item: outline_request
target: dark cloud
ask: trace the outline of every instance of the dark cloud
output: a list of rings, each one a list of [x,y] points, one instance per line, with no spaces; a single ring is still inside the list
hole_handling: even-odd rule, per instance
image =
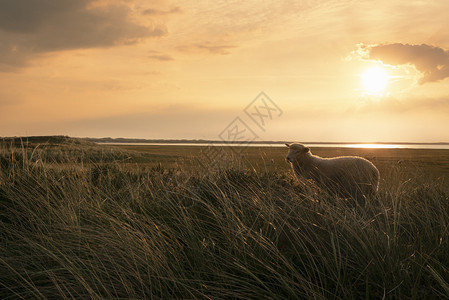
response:
[[[26,65],[27,61],[37,55],[55,51],[86,48],[107,47],[124,44],[136,43],[139,39],[154,36],[160,36],[166,33],[165,28],[158,26],[146,26],[137,23],[131,19],[131,9],[124,5],[92,5],[94,0],[66,0],[62,1],[50,0],[1,0],[0,5],[0,71],[5,71]]]
[[[368,59],[373,59],[380,60],[387,64],[394,65],[411,64],[415,66],[417,70],[421,72],[423,76],[420,80],[421,84],[428,82],[435,82],[449,77],[449,51],[445,50],[441,48],[424,44],[418,45],[414,45],[398,43],[390,44],[372,46],[368,46]]]
[[[90,2],[86,0],[73,1],[73,0],[64,1],[44,0],[2,0],[0,3],[0,29],[6,31],[11,32],[28,34],[34,32],[39,31],[42,27],[46,25],[48,19],[52,19],[54,16],[61,15],[68,11],[74,10],[77,11],[85,6]]]
[[[179,8],[181,7],[175,7],[169,10],[150,9],[147,9],[142,12],[142,14],[146,15],[155,16],[165,15],[177,13],[181,13],[183,11]]]

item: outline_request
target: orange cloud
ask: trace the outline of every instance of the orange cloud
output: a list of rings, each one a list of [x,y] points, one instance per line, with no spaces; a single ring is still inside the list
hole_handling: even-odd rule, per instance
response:
[[[171,61],[175,59],[172,56],[164,54],[152,54],[147,57],[150,59],[162,61]]]
[[[185,46],[181,46],[177,48],[181,51],[188,52],[207,52],[211,54],[216,54],[225,55],[230,54],[229,50],[238,47],[234,45],[224,44],[216,44],[209,42],[200,42],[202,43],[197,43]]]
[[[423,74],[423,75],[419,82],[423,84],[427,82],[433,82],[442,80],[449,77],[449,51],[446,50],[439,47],[431,46],[426,44],[414,45],[398,43],[390,44],[371,46],[367,47],[367,58],[369,59],[380,60],[386,64],[395,65],[399,65],[410,64],[414,65],[417,70]]]

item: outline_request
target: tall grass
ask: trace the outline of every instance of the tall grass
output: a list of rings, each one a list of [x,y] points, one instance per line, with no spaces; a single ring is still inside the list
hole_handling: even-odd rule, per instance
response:
[[[113,153],[105,160],[98,159],[99,149],[74,152],[65,156],[57,151],[29,154],[27,149],[2,147],[0,154],[0,299],[59,298],[214,299],[411,299],[449,297],[449,191],[443,181],[422,181],[418,174],[412,174],[409,181],[400,180],[399,169],[384,175],[379,194],[362,205],[334,198],[301,184],[289,173],[231,169],[211,173],[200,170],[193,174],[160,166],[149,169],[130,168],[122,164],[123,153]]]

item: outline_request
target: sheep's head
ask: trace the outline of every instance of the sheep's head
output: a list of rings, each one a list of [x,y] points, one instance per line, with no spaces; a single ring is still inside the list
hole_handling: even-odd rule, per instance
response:
[[[301,159],[302,158],[307,155],[310,154],[310,149],[307,147],[301,144],[297,143],[292,143],[294,144],[287,144],[285,145],[289,148],[289,152],[286,158],[288,162],[293,163],[297,162],[298,163]]]

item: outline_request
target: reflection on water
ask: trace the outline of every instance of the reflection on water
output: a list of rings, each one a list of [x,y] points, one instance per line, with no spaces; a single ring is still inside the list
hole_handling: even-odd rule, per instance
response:
[[[310,147],[332,147],[355,148],[365,148],[388,149],[407,149],[405,148],[414,149],[449,149],[449,144],[403,144],[399,143],[395,144],[387,144],[365,143],[305,143]],[[255,143],[247,144],[225,143],[101,143],[99,144],[116,145],[128,145],[155,146],[212,146],[234,146],[267,147],[285,147],[285,143]]]
[[[411,146],[409,145],[390,144],[345,144],[341,146],[343,147],[352,148],[386,148],[390,149],[399,148],[405,148],[405,146]]]

